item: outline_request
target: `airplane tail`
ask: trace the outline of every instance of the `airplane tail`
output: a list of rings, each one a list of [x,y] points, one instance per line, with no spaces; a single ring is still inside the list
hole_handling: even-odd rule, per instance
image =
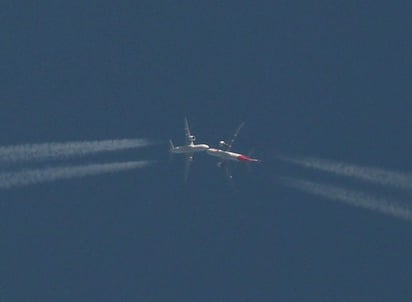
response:
[[[251,162],[259,163],[262,161],[259,159],[252,158],[253,154],[255,150],[253,149],[251,149],[248,154],[248,158],[249,156],[251,160],[247,162],[246,163],[247,168],[250,173],[252,170],[251,166]]]

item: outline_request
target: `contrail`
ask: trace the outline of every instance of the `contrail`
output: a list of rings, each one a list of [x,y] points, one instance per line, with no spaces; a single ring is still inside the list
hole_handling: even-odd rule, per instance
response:
[[[385,170],[380,168],[359,166],[357,165],[334,161],[307,157],[295,157],[279,155],[276,158],[305,167],[311,168],[322,171],[329,172],[339,175],[355,178],[372,183],[387,186],[412,190],[412,175],[403,173]]]
[[[400,203],[382,198],[376,198],[361,192],[353,191],[334,186],[317,183],[294,178],[282,177],[280,178],[284,185],[294,188],[319,196],[339,201],[351,205],[367,209],[385,214],[390,215],[408,220],[412,220],[412,209],[409,207],[401,205]]]
[[[89,154],[127,149],[143,147],[153,144],[149,141],[144,139],[116,139],[114,140],[86,141],[79,141],[59,143],[53,142],[37,144],[30,144],[6,146],[0,147],[0,163],[15,163],[21,161],[41,161],[59,159],[63,159],[76,156],[84,156]]]
[[[79,178],[89,176],[107,173],[111,173],[141,168],[142,168],[154,162],[152,161],[131,161],[127,162],[121,162],[98,164],[93,164],[74,166],[67,166],[47,168],[40,169],[26,170],[18,172],[14,172],[0,173],[0,189],[6,189],[36,184],[46,182],[51,182],[63,179]]]

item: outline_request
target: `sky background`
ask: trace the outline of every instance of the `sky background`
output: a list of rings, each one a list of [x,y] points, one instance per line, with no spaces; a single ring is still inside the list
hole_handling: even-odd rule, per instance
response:
[[[160,143],[154,147],[83,158],[75,164],[151,159],[160,161],[156,165],[133,171],[44,184],[0,191],[0,301],[352,301],[412,301],[412,223],[403,220],[309,195],[280,185],[278,176],[328,180],[330,176],[317,174],[275,160],[275,153],[306,155],[405,172],[412,171],[411,147],[412,2],[404,1],[193,1],[47,1],[18,2],[6,0],[0,5],[1,35],[0,61],[1,91],[0,129],[1,145],[124,138],[132,137],[154,139]],[[233,149],[247,154],[252,148],[263,163],[249,170],[241,166],[232,167],[239,192],[232,192],[215,160],[202,153],[195,157],[187,186],[183,184],[183,160],[177,156],[169,162],[167,138],[183,144],[183,119],[186,115],[197,140],[215,146],[218,141],[230,137],[240,122],[247,121]],[[405,200],[412,199],[408,192],[396,192]]]

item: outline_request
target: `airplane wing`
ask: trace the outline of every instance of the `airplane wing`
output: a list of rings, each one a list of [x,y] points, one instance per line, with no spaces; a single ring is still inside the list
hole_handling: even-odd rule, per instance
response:
[[[246,123],[242,122],[238,127],[234,134],[232,138],[226,146],[225,151],[230,151],[241,129],[244,125]]]
[[[191,163],[193,160],[193,153],[187,153],[185,156],[185,164],[184,177],[184,181],[186,184],[188,177],[189,171]]]
[[[188,145],[193,142],[193,136],[191,135],[189,127],[187,118],[186,117],[184,118],[185,128],[186,144]]]

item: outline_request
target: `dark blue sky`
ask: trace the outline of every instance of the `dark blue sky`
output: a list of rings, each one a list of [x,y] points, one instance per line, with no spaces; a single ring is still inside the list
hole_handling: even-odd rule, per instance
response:
[[[119,161],[153,159],[161,161],[156,166],[129,172],[0,191],[0,301],[412,301],[411,223],[304,194],[278,184],[276,175],[289,175],[311,178],[307,172],[275,161],[274,152],[308,155],[407,172],[412,170],[411,151],[412,4],[407,1],[376,2],[372,1],[254,1],[165,1],[161,3],[148,1],[45,1],[21,4],[6,0],[1,6],[1,108],[0,112],[2,145],[55,141],[92,140],[131,137],[156,139],[163,143],[157,147],[84,159],[80,162]],[[166,138],[183,143],[183,116],[188,116],[192,130],[200,141],[215,145],[218,140],[230,136],[240,121],[247,121],[234,148],[245,153],[255,148],[255,155],[265,162],[251,171],[236,166],[233,170],[240,193],[233,194],[213,159],[201,153],[193,164],[188,185],[182,185],[183,163],[178,157],[168,164]]]

